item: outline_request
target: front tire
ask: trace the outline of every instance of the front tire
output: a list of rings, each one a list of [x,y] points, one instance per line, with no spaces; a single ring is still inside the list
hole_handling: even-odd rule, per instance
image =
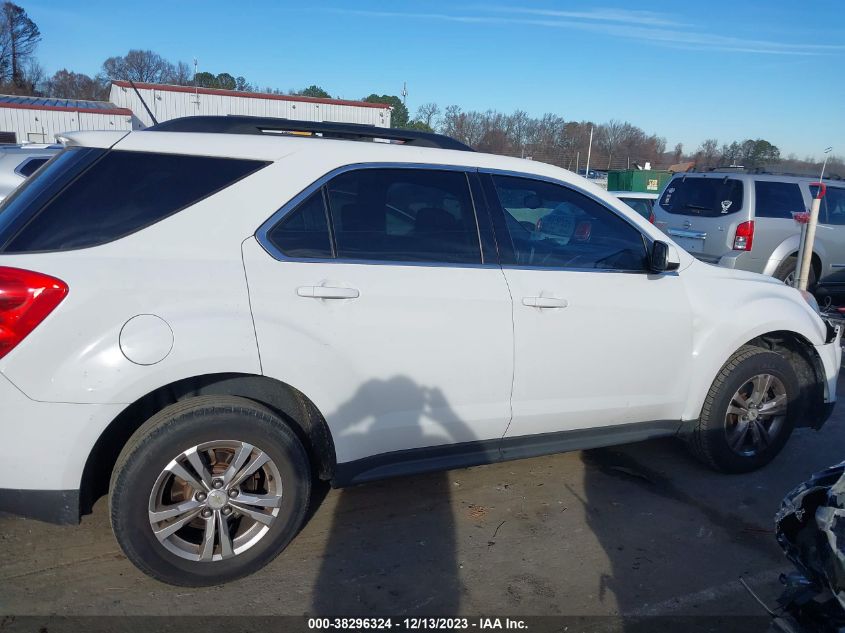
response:
[[[800,390],[798,380],[792,367],[786,359],[778,353],[751,346],[743,346],[725,363],[708,392],[699,420],[688,439],[693,454],[715,470],[727,473],[740,473],[753,471],[769,463],[781,450],[792,432],[799,407]]]
[[[125,446],[115,466],[111,483],[110,509],[113,531],[126,556],[143,572],[166,583],[187,586],[204,586],[220,584],[251,574],[269,563],[283,550],[303,525],[310,497],[311,471],[307,455],[295,433],[272,411],[252,401],[237,397],[202,396],[176,403],[160,411],[138,429]]]

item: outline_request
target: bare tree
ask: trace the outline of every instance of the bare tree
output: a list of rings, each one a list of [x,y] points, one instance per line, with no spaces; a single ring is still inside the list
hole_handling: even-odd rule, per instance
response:
[[[598,147],[606,153],[607,163],[607,169],[610,169],[614,151],[621,142],[627,132],[626,128],[629,124],[614,120],[612,120],[598,127],[597,143]]]
[[[702,142],[695,154],[696,166],[698,169],[715,167],[718,166],[719,154],[718,139],[711,138]]]
[[[130,80],[138,82],[159,83],[167,83],[175,80],[177,72],[175,66],[159,54],[149,50],[132,49],[124,56],[111,57],[105,60],[102,67],[103,75],[110,80]]]
[[[87,75],[63,69],[58,71],[50,78],[46,80],[44,92],[45,96],[59,98],[97,100],[106,100],[108,91],[108,87],[98,80]]]
[[[175,64],[171,77],[169,81],[174,84],[179,85],[192,85],[194,77],[194,73],[187,63],[180,61]]]
[[[435,126],[437,117],[441,114],[441,110],[437,104],[433,102],[431,102],[420,105],[417,110],[416,119],[423,123],[428,127],[433,129]]]
[[[0,78],[4,84],[12,88],[14,92],[30,94],[34,91],[35,83],[27,76],[27,72],[36,69],[32,66],[34,52],[41,39],[41,33],[37,26],[29,17],[24,9],[11,2],[4,2],[0,10]]]

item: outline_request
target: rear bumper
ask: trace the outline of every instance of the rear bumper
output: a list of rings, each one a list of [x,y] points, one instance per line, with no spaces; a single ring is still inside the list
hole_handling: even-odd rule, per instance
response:
[[[79,517],[79,491],[86,462],[94,445],[104,429],[126,405],[98,405],[40,402],[31,399],[13,385],[4,375],[0,373],[0,446],[11,447],[0,461],[0,511],[61,523],[76,522]]]
[[[746,271],[749,272],[763,273],[767,260],[764,260],[752,257],[752,253],[744,251],[731,251],[719,257],[704,260],[718,265],[722,267]]]

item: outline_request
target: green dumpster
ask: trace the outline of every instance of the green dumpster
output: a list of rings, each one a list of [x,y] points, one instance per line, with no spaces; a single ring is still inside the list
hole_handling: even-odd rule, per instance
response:
[[[630,169],[611,171],[608,174],[608,191],[625,191],[649,193],[659,193],[671,178],[671,172],[662,170],[639,170]]]

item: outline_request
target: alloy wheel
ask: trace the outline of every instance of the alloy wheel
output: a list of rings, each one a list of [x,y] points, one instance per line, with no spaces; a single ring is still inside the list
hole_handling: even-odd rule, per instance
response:
[[[158,541],[168,550],[179,557],[193,561],[208,562],[228,559],[247,551],[265,537],[279,516],[282,500],[282,482],[278,468],[267,454],[251,444],[232,440],[220,440],[199,444],[181,453],[164,468],[156,480],[149,497],[149,519],[151,528]]]
[[[779,378],[770,374],[758,374],[747,381],[738,389],[732,397],[725,416],[725,429],[729,446],[735,453],[749,457],[758,455],[773,443],[783,428],[787,412],[787,395],[785,386]]]

